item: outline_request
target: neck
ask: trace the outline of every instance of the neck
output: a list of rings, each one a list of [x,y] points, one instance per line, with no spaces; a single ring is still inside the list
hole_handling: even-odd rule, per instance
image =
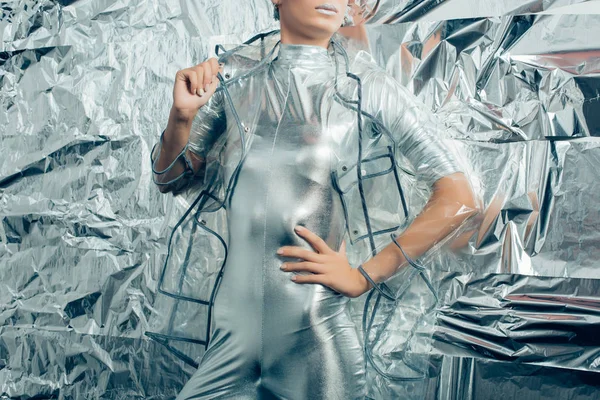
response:
[[[282,24],[280,32],[281,40],[281,44],[293,44],[308,45],[319,46],[327,49],[331,38],[327,37],[323,38],[324,37],[317,38],[306,36],[299,32],[294,32],[288,29]]]

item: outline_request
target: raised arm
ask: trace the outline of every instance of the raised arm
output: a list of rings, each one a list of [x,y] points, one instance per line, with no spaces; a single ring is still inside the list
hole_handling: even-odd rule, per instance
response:
[[[219,66],[216,58],[212,58],[193,67],[178,71],[175,82],[173,94],[173,101],[167,126],[152,151],[151,157],[153,181],[162,193],[177,192],[202,173],[206,154],[216,139],[223,131],[225,127],[225,117],[222,101],[222,92],[215,93],[218,83],[216,76],[219,71]]]

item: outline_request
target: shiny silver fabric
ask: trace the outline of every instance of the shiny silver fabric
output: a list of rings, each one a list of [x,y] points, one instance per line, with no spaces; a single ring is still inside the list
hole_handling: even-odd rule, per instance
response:
[[[278,44],[275,32],[260,39],[261,47],[249,45],[235,49],[220,58],[225,78],[219,91],[195,118],[188,148],[210,161],[204,180],[206,188],[227,188],[224,193],[213,189],[212,198],[220,198],[227,215],[227,260],[222,267],[222,278],[212,290],[214,313],[213,333],[199,368],[182,392],[181,398],[253,397],[271,394],[283,398],[363,398],[366,394],[363,347],[359,341],[359,323],[355,326],[347,307],[348,299],[321,285],[299,287],[277,268],[283,260],[274,253],[282,245],[309,245],[294,234],[295,224],[306,226],[325,240],[331,248],[338,249],[344,236],[349,234],[351,258],[361,257],[360,241],[375,243],[376,234],[385,238],[377,243],[390,243],[384,234],[399,228],[403,193],[397,182],[399,155],[403,154],[423,183],[431,185],[440,178],[462,170],[449,147],[443,148],[441,133],[430,113],[362,53],[356,55],[351,68],[361,75],[359,86],[353,85],[344,70],[349,67],[346,52],[333,42],[329,50],[316,46]],[[355,149],[364,147],[362,174],[368,195],[366,199],[357,191]],[[208,202],[209,217],[201,217],[210,229],[214,206]],[[182,191],[181,181],[191,181],[186,174],[171,186]],[[251,62],[266,53],[278,55],[272,63],[268,57]],[[358,108],[367,123],[358,129]],[[360,98],[356,109],[343,99]],[[179,269],[178,264],[166,263],[166,269]],[[156,145],[153,160],[158,157],[161,147]],[[367,221],[363,213],[363,202],[369,212]],[[199,208],[197,212],[203,216],[207,209]],[[170,250],[182,246],[176,243]],[[223,184],[217,182],[222,174]]]
[[[594,0],[513,0],[491,1],[469,0],[423,0],[419,1],[409,0],[353,0],[361,9],[361,16],[367,24],[394,24],[403,22],[421,20],[438,21],[479,17],[488,17],[551,12],[559,9],[559,13],[589,13],[598,12]],[[580,5],[575,10],[571,6]]]
[[[193,191],[176,196],[161,195],[151,183],[150,150],[167,122],[175,72],[207,58],[217,43],[238,44],[257,33],[276,28],[270,0],[166,0],[147,2],[21,0],[6,3],[0,21],[1,43],[0,182],[0,398],[174,399],[193,374],[203,355],[208,306],[193,300],[208,300],[225,256],[224,245],[204,228],[207,221],[191,212],[178,227],[172,241],[181,245],[169,257],[180,269],[169,269],[159,286],[171,231],[197,197]],[[449,0],[405,23],[379,24],[405,7],[425,10],[431,2],[383,0],[389,12],[366,21],[370,49],[378,63],[439,115],[475,173],[485,205],[485,222],[460,250],[451,245],[422,260],[440,299],[432,309],[432,295],[420,278],[398,304],[388,306],[389,324],[376,343],[376,364],[394,375],[423,376],[420,381],[386,380],[367,363],[367,390],[375,399],[484,399],[497,397],[539,399],[595,399],[600,393],[596,312],[600,287],[599,182],[596,171],[600,170],[598,44],[598,2],[569,0],[495,1]],[[423,200],[421,192],[406,184],[409,211],[414,214]],[[227,219],[215,216],[212,226],[226,237]],[[350,301],[353,319],[360,320],[363,308],[359,301]],[[406,359],[426,375],[404,369]],[[145,336],[152,331],[160,343]],[[174,292],[190,299],[173,298]]]
[[[336,249],[340,247],[345,228],[343,207],[340,198],[331,184],[330,157],[332,142],[331,131],[323,129],[321,109],[324,93],[331,85],[335,68],[325,48],[312,46],[281,45],[279,55],[269,68],[258,73],[246,87],[260,87],[259,91],[246,95],[245,99],[262,105],[256,117],[259,122],[227,207],[229,238],[228,256],[214,305],[214,333],[198,370],[178,395],[178,399],[248,398],[325,399],[362,399],[365,395],[365,368],[358,334],[347,308],[348,298],[322,285],[298,285],[290,280],[291,273],[282,272],[279,267],[286,259],[276,254],[278,248],[285,245],[301,246],[310,249],[310,245],[293,232],[296,225],[306,226],[325,240],[330,247]],[[235,171],[229,170],[224,173],[230,177]],[[193,138],[200,136],[197,130]]]

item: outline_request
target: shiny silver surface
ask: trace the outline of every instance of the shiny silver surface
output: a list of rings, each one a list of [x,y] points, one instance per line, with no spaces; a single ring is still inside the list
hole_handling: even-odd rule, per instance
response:
[[[148,158],[166,122],[175,71],[205,59],[219,42],[230,48],[259,32],[275,28],[270,1],[173,1],[121,3],[101,0],[90,2],[19,1],[5,5],[0,23],[2,42],[0,161],[0,398],[174,399],[194,373],[204,351],[208,306],[195,300],[209,301],[225,254],[223,244],[204,227],[220,231],[228,237],[224,210],[199,216],[189,213],[174,232],[166,275],[159,286],[171,232],[201,190],[190,190],[176,197],[161,195],[153,186]],[[383,1],[366,25],[370,49],[377,62],[436,113],[473,171],[471,175],[485,203],[485,216],[479,230],[465,240],[422,258],[440,299],[436,305],[423,281],[415,279],[399,305],[382,304],[375,326],[388,324],[374,343],[377,365],[392,373],[420,380],[384,380],[367,362],[367,392],[375,399],[483,399],[497,396],[534,399],[598,399],[597,311],[599,286],[598,181],[596,172],[600,166],[597,49],[597,1],[474,1],[414,2]],[[424,193],[403,174],[411,216],[421,208]],[[363,308],[360,299],[350,302],[352,319],[360,326]],[[397,19],[413,8],[415,18]],[[405,367],[406,361],[423,373]],[[202,207],[216,206],[212,199]]]
[[[274,254],[279,247],[287,245],[311,246],[298,238],[292,229],[298,224],[305,226],[325,240],[331,248],[338,249],[349,226],[366,228],[356,189],[356,175],[347,172],[351,162],[349,148],[358,142],[357,118],[352,109],[336,102],[339,91],[357,90],[340,70],[341,56],[332,44],[328,50],[317,46],[274,44],[266,53],[277,55],[273,61],[260,60],[254,65],[248,61],[265,51],[248,47],[220,57],[226,78],[217,97],[201,109],[194,122],[190,148],[211,160],[211,154],[221,154],[215,161],[225,178],[222,186],[232,188],[223,195],[229,232],[227,258],[214,302],[214,327],[198,370],[183,389],[180,398],[211,398],[216,395],[253,398],[273,395],[283,398],[363,398],[366,394],[365,361],[357,329],[347,307],[348,299],[321,285],[298,286],[278,269],[284,260]],[[401,204],[397,187],[389,185],[385,193],[383,183],[393,180],[394,148],[390,159],[379,156],[390,152],[388,144],[394,144],[410,161],[424,182],[432,184],[441,177],[457,171],[459,167],[449,150],[440,148],[434,119],[399,85],[359,52],[354,69],[362,75],[361,104],[367,114],[380,116],[382,125],[395,137],[386,139],[367,130],[366,152],[364,168],[374,226],[377,214],[393,216]],[[390,217],[378,222],[388,224],[382,230],[397,229]],[[270,35],[260,43],[276,42],[277,35]],[[350,241],[358,243],[361,239],[353,230]]]
[[[214,306],[214,332],[198,370],[178,395],[178,399],[248,398],[283,398],[292,399],[325,398],[362,399],[365,394],[365,368],[358,334],[347,308],[348,298],[322,285],[298,285],[290,280],[291,273],[280,271],[280,264],[290,259],[276,255],[277,248],[286,245],[312,247],[293,232],[296,225],[305,226],[322,237],[331,248],[338,249],[344,234],[344,214],[341,202],[331,183],[330,159],[331,131],[323,129],[320,105],[335,69],[324,47],[281,44],[278,59],[246,84],[245,88],[261,88],[244,96],[245,100],[261,104],[257,117],[258,124],[227,208],[229,235],[228,257]]]

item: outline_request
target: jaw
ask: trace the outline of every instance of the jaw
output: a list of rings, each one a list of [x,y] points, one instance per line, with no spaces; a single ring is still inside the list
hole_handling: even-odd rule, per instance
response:
[[[289,22],[282,17],[280,22],[282,43],[307,44],[316,44],[326,47],[330,39],[337,30],[333,21],[334,16],[329,16],[322,14],[315,10],[305,16],[302,21],[293,20]]]

